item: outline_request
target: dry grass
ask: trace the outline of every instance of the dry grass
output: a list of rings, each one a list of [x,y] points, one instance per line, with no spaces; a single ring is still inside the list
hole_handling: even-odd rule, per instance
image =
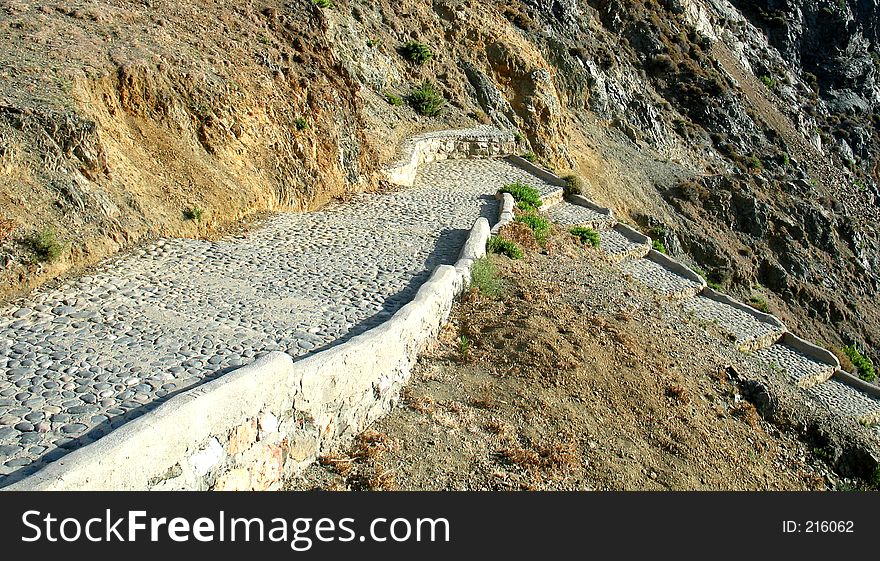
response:
[[[756,430],[760,428],[760,417],[755,407],[752,403],[745,401],[740,401],[731,408],[731,414],[735,417],[740,419],[752,428]]]
[[[0,218],[0,244],[8,239],[9,239],[16,227],[16,222],[10,219]]]
[[[405,395],[405,401],[409,407],[418,412],[425,414],[433,413],[436,409],[436,402],[433,397],[426,395],[419,396]]]
[[[675,384],[667,387],[665,393],[666,396],[676,401],[683,403],[689,403],[690,399],[690,395],[687,389],[683,386],[679,384]]]
[[[548,477],[571,469],[577,466],[578,448],[573,438],[568,437],[564,441],[547,444],[532,444],[527,448],[513,444],[504,448],[499,451],[500,456],[508,463],[526,470],[536,477]]]
[[[393,469],[389,469],[382,463],[383,454],[397,449],[397,443],[385,434],[371,430],[367,430],[356,438],[347,455],[337,454],[328,454],[319,458],[319,463],[342,478],[342,480],[334,480],[325,488],[329,490],[368,490],[372,491],[389,490],[394,490],[396,486]]]

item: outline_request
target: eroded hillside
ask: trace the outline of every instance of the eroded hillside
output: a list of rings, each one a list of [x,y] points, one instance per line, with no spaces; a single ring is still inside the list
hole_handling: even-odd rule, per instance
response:
[[[875,112],[880,96],[877,78],[876,0],[763,2],[688,0],[491,1],[480,5],[451,0],[406,3],[339,1],[323,8],[307,0],[251,2],[90,1],[59,4],[4,0],[0,7],[0,245],[0,284],[4,297],[92,263],[123,248],[156,236],[213,236],[260,211],[316,208],[334,197],[379,186],[379,166],[390,159],[400,138],[417,131],[487,123],[520,133],[521,150],[561,173],[573,171],[588,179],[589,196],[616,209],[661,240],[670,253],[703,269],[711,280],[736,296],[764,303],[795,331],[833,346],[856,342],[871,352],[880,336],[880,316],[873,305],[877,289],[877,137]],[[420,116],[407,98],[422,81],[430,80],[447,102],[438,116]],[[422,65],[408,60],[399,49],[410,40],[425,44],[433,56]]]

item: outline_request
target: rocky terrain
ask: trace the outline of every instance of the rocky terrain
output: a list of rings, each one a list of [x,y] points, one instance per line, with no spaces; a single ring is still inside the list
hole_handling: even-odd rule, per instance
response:
[[[400,140],[414,132],[488,124],[516,133],[521,152],[561,174],[574,173],[585,179],[584,192],[660,240],[669,254],[704,271],[714,286],[776,314],[795,333],[833,348],[854,344],[876,360],[880,318],[875,303],[880,276],[878,251],[880,54],[877,0],[493,0],[477,5],[459,0],[405,3],[313,0],[238,2],[197,0],[183,5],[165,0],[77,0],[63,4],[30,0],[0,0],[0,227],[0,301],[13,300],[31,288],[85,271],[106,257],[160,237],[216,238],[267,211],[314,209],[382,186],[380,166],[392,159]],[[442,98],[418,101],[428,81]]]
[[[794,490],[856,489],[877,485],[864,455],[877,453],[876,437],[837,410],[804,404],[804,395],[758,356],[740,353],[687,307],[700,299],[690,298],[682,308],[657,291],[657,283],[649,291],[609,262],[607,249],[591,249],[558,228],[542,249],[533,244],[522,261],[492,254],[493,283],[481,275],[454,310],[437,343],[421,356],[398,407],[347,446],[328,454],[286,484],[289,489],[376,490]]]
[[[880,317],[872,303],[877,290],[878,106],[877,1],[571,0],[492,1],[478,5],[452,0],[399,4],[342,0],[323,7],[308,0],[251,2],[81,1],[59,4],[22,0],[0,1],[0,248],[0,287],[6,300],[28,288],[84,268],[117,251],[160,236],[214,237],[261,211],[314,209],[337,197],[378,187],[377,166],[391,158],[398,140],[415,131],[488,123],[518,132],[522,149],[559,172],[575,171],[588,180],[592,198],[619,209],[661,239],[670,253],[698,266],[730,293],[763,301],[793,329],[833,346],[855,343],[873,357]],[[412,110],[408,95],[428,79],[446,100],[438,116],[423,116]],[[411,40],[425,44],[432,55],[422,64],[408,60],[402,47]]]

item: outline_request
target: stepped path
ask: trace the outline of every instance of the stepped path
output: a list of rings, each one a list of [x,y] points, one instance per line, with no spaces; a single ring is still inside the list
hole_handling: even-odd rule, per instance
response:
[[[566,227],[585,226],[597,230],[600,235],[600,249],[634,282],[667,299],[670,306],[679,306],[684,316],[715,327],[719,334],[739,349],[763,363],[784,380],[800,389],[805,397],[835,413],[852,418],[869,427],[880,437],[880,388],[857,383],[839,372],[837,361],[829,353],[791,335],[778,320],[708,289],[703,279],[690,269],[652,250],[650,239],[618,223],[611,214],[603,214],[594,203],[582,199],[580,205],[567,201],[544,210],[547,217]]]
[[[387,194],[358,196],[352,202],[335,204],[315,213],[278,214],[257,231],[216,243],[178,239],[160,241],[146,249],[107,263],[100,271],[52,291],[38,292],[0,313],[0,487],[5,476],[18,471],[27,472],[101,436],[125,422],[148,411],[170,395],[224,373],[270,351],[281,350],[295,356],[319,350],[381,323],[408,301],[437,265],[454,263],[471,226],[480,215],[494,222],[499,215],[495,192],[506,183],[525,181],[548,193],[560,190],[501,159],[446,160],[420,167],[414,186]]]
[[[690,269],[651,249],[651,239],[616,221],[612,212],[578,196],[562,202],[560,179],[517,158],[452,159],[431,163],[432,152],[423,151],[396,170],[406,187],[387,194],[363,195],[312,213],[276,215],[257,231],[215,243],[192,240],[163,240],[139,252],[107,262],[99,271],[53,290],[40,291],[0,311],[0,488],[156,407],[171,395],[221,375],[276,349],[296,357],[321,350],[382,323],[411,299],[437,265],[454,263],[475,219],[482,216],[499,226],[512,218],[512,197],[505,195],[500,206],[494,194],[506,184],[519,181],[537,188],[545,202],[541,212],[564,226],[588,226],[600,231],[600,248],[631,280],[681,308],[684,315],[712,326],[736,347],[766,364],[815,403],[871,426],[880,436],[880,392],[844,376],[830,354],[791,335],[778,320],[714,292]],[[465,143],[441,135],[421,138],[422,146],[458,151],[455,157],[502,154],[483,139],[491,136],[482,131],[459,131],[459,137],[480,136]]]

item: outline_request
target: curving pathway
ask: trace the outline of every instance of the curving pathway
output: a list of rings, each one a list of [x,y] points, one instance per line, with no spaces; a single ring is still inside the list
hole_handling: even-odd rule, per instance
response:
[[[216,243],[179,239],[161,241],[146,249],[106,264],[101,271],[55,291],[39,292],[0,313],[0,487],[9,473],[22,475],[95,439],[153,407],[172,394],[210,379],[276,349],[298,356],[336,343],[381,323],[409,300],[438,264],[453,264],[472,224],[479,215],[495,222],[499,206],[493,194],[504,184],[523,180],[546,192],[559,190],[502,159],[446,160],[421,167],[413,187],[382,195],[361,195],[350,202],[335,204],[313,213],[277,215],[257,231]]]

